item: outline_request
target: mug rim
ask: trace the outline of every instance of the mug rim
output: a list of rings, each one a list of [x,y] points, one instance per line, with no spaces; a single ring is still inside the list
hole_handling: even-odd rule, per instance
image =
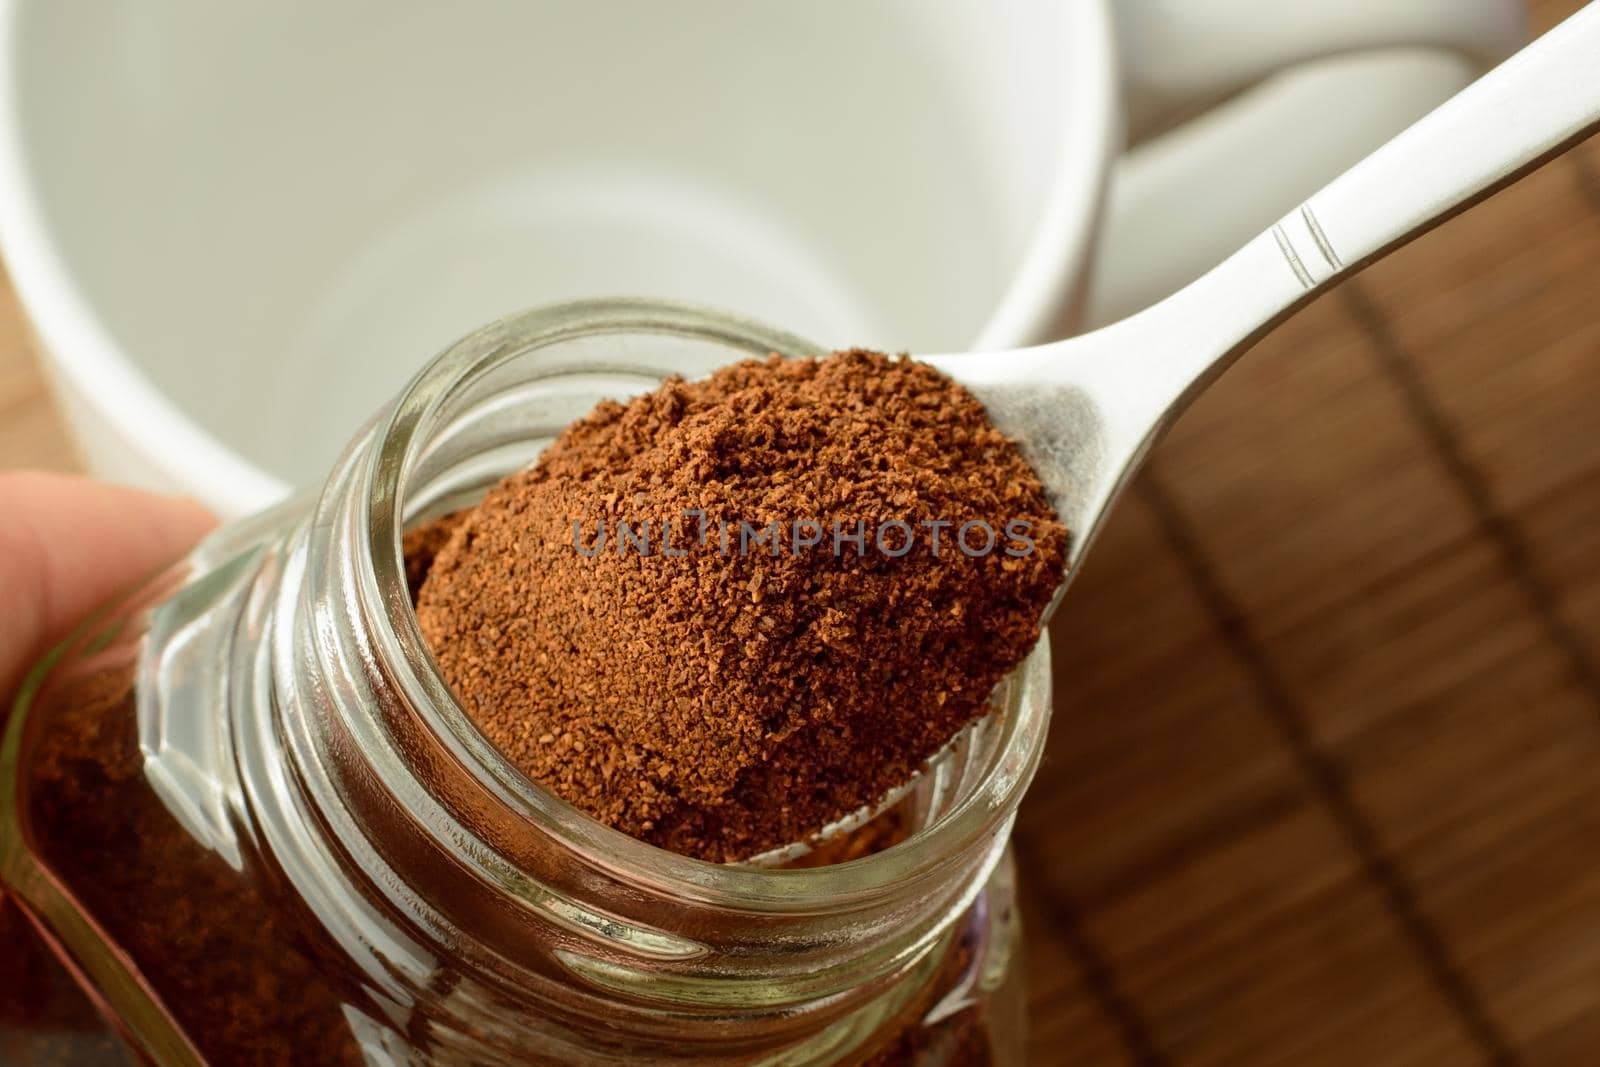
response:
[[[131,349],[119,342],[78,281],[44,209],[23,134],[26,123],[18,82],[21,19],[26,0],[0,0],[0,251],[37,345],[40,363],[52,385],[65,384],[126,449],[142,454],[173,488],[196,497],[227,515],[250,513],[287,496],[293,486],[254,463],[202,425],[159,387]],[[1085,0],[1062,7],[1070,19],[1062,59],[1068,74],[1063,94],[1061,142],[1046,207],[1000,300],[968,348],[976,350],[1013,347],[1046,339],[1051,327],[1066,322],[1079,304],[1121,122],[1117,107],[1117,52],[1109,0]],[[69,418],[73,438],[81,436]]]

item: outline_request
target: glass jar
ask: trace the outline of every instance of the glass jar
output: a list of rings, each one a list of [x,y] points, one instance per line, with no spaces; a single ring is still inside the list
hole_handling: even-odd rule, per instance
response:
[[[865,859],[801,869],[709,864],[662,851],[599,824],[531,782],[497,753],[453,701],[416,628],[400,541],[403,526],[467,503],[600,400],[647,390],[672,371],[695,375],[745,356],[818,350],[791,336],[704,311],[628,300],[563,305],[516,315],[474,333],[439,356],[347,450],[321,492],[217,531],[180,563],[91,620],[33,670],[17,701],[0,746],[0,884],[136,1052],[159,1063],[970,1064],[1020,1062],[1023,1031],[1008,837],[1017,804],[1038,763],[1050,709],[1045,641],[996,691],[996,709],[929,767],[897,809],[911,836]]]

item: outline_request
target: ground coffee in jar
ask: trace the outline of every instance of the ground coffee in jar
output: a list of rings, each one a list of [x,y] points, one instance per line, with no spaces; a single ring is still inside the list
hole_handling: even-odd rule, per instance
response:
[[[475,512],[410,532],[402,573],[389,503],[455,491],[457,473],[504,445],[507,407],[526,413],[528,446],[560,431],[546,396],[603,395],[563,346],[573,338],[667,328],[695,343],[755,352],[800,347],[695,310],[588,305],[528,313],[463,341],[397,402],[443,396],[437,416],[359,438],[318,497],[221,530],[182,562],[89,621],[37,668],[0,734],[0,938],[37,933],[30,961],[56,951],[142,1058],[160,1062],[257,1063],[450,1062],[512,1063],[763,1062],[777,1055],[819,1063],[936,1065],[1021,1062],[1014,909],[1004,838],[1049,722],[1048,665],[1042,649],[999,688],[997,715],[954,752],[955,791],[918,794],[852,835],[833,837],[799,863],[824,871],[708,867],[592,834],[575,813],[543,805],[523,786],[454,758],[465,725],[442,701],[417,699],[403,678],[432,677],[426,652],[396,637],[436,558],[457,550]],[[105,1062],[110,1045],[89,1030],[81,1002],[47,1010],[35,992],[16,985],[0,994],[0,1044],[16,1036],[54,1063]],[[785,556],[764,551],[742,597],[777,623],[803,615],[747,588],[755,573],[786,581]],[[406,454],[445,455],[445,465],[373,481],[368,460]],[[906,666],[880,638],[873,643],[892,675]],[[485,389],[463,389],[488,365],[501,372]],[[907,614],[930,633],[944,626]]]
[[[1041,615],[1060,581],[1067,536],[1017,447],[989,424],[980,403],[954,381],[917,362],[855,349],[822,359],[745,361],[697,382],[672,381],[625,404],[608,402],[568,429],[530,468],[505,478],[476,507],[413,532],[407,546],[422,631],[464,709],[498,748],[527,774],[593,816],[646,841],[699,858],[734,862],[801,840],[901,785],[984,708],[992,688],[1036,643]]]

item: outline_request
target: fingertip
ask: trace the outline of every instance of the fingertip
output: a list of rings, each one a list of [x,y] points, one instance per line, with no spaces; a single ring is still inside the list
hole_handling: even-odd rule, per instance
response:
[[[195,500],[100,483],[82,477],[29,470],[0,471],[0,695],[8,691],[28,662],[99,604],[179,556],[217,524],[215,516]]]

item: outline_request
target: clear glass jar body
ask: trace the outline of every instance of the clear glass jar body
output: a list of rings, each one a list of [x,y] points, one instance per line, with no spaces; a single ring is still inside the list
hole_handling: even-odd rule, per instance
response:
[[[1036,766],[1049,713],[1048,653],[1043,643],[996,693],[998,708],[921,777],[902,810],[915,832],[884,852],[846,863],[797,870],[707,864],[654,849],[594,822],[522,777],[472,728],[435,671],[411,615],[400,544],[402,524],[458,505],[533,456],[553,434],[600,399],[648,389],[671,369],[706,370],[746,355],[814,351],[802,341],[709,313],[633,301],[540,309],[485,328],[444,353],[351,446],[320,494],[217,532],[184,561],[84,626],[29,677],[0,742],[0,885],[141,1056],[161,1063],[968,1064],[1021,1062],[1022,1021],[1008,837],[1014,809]]]

